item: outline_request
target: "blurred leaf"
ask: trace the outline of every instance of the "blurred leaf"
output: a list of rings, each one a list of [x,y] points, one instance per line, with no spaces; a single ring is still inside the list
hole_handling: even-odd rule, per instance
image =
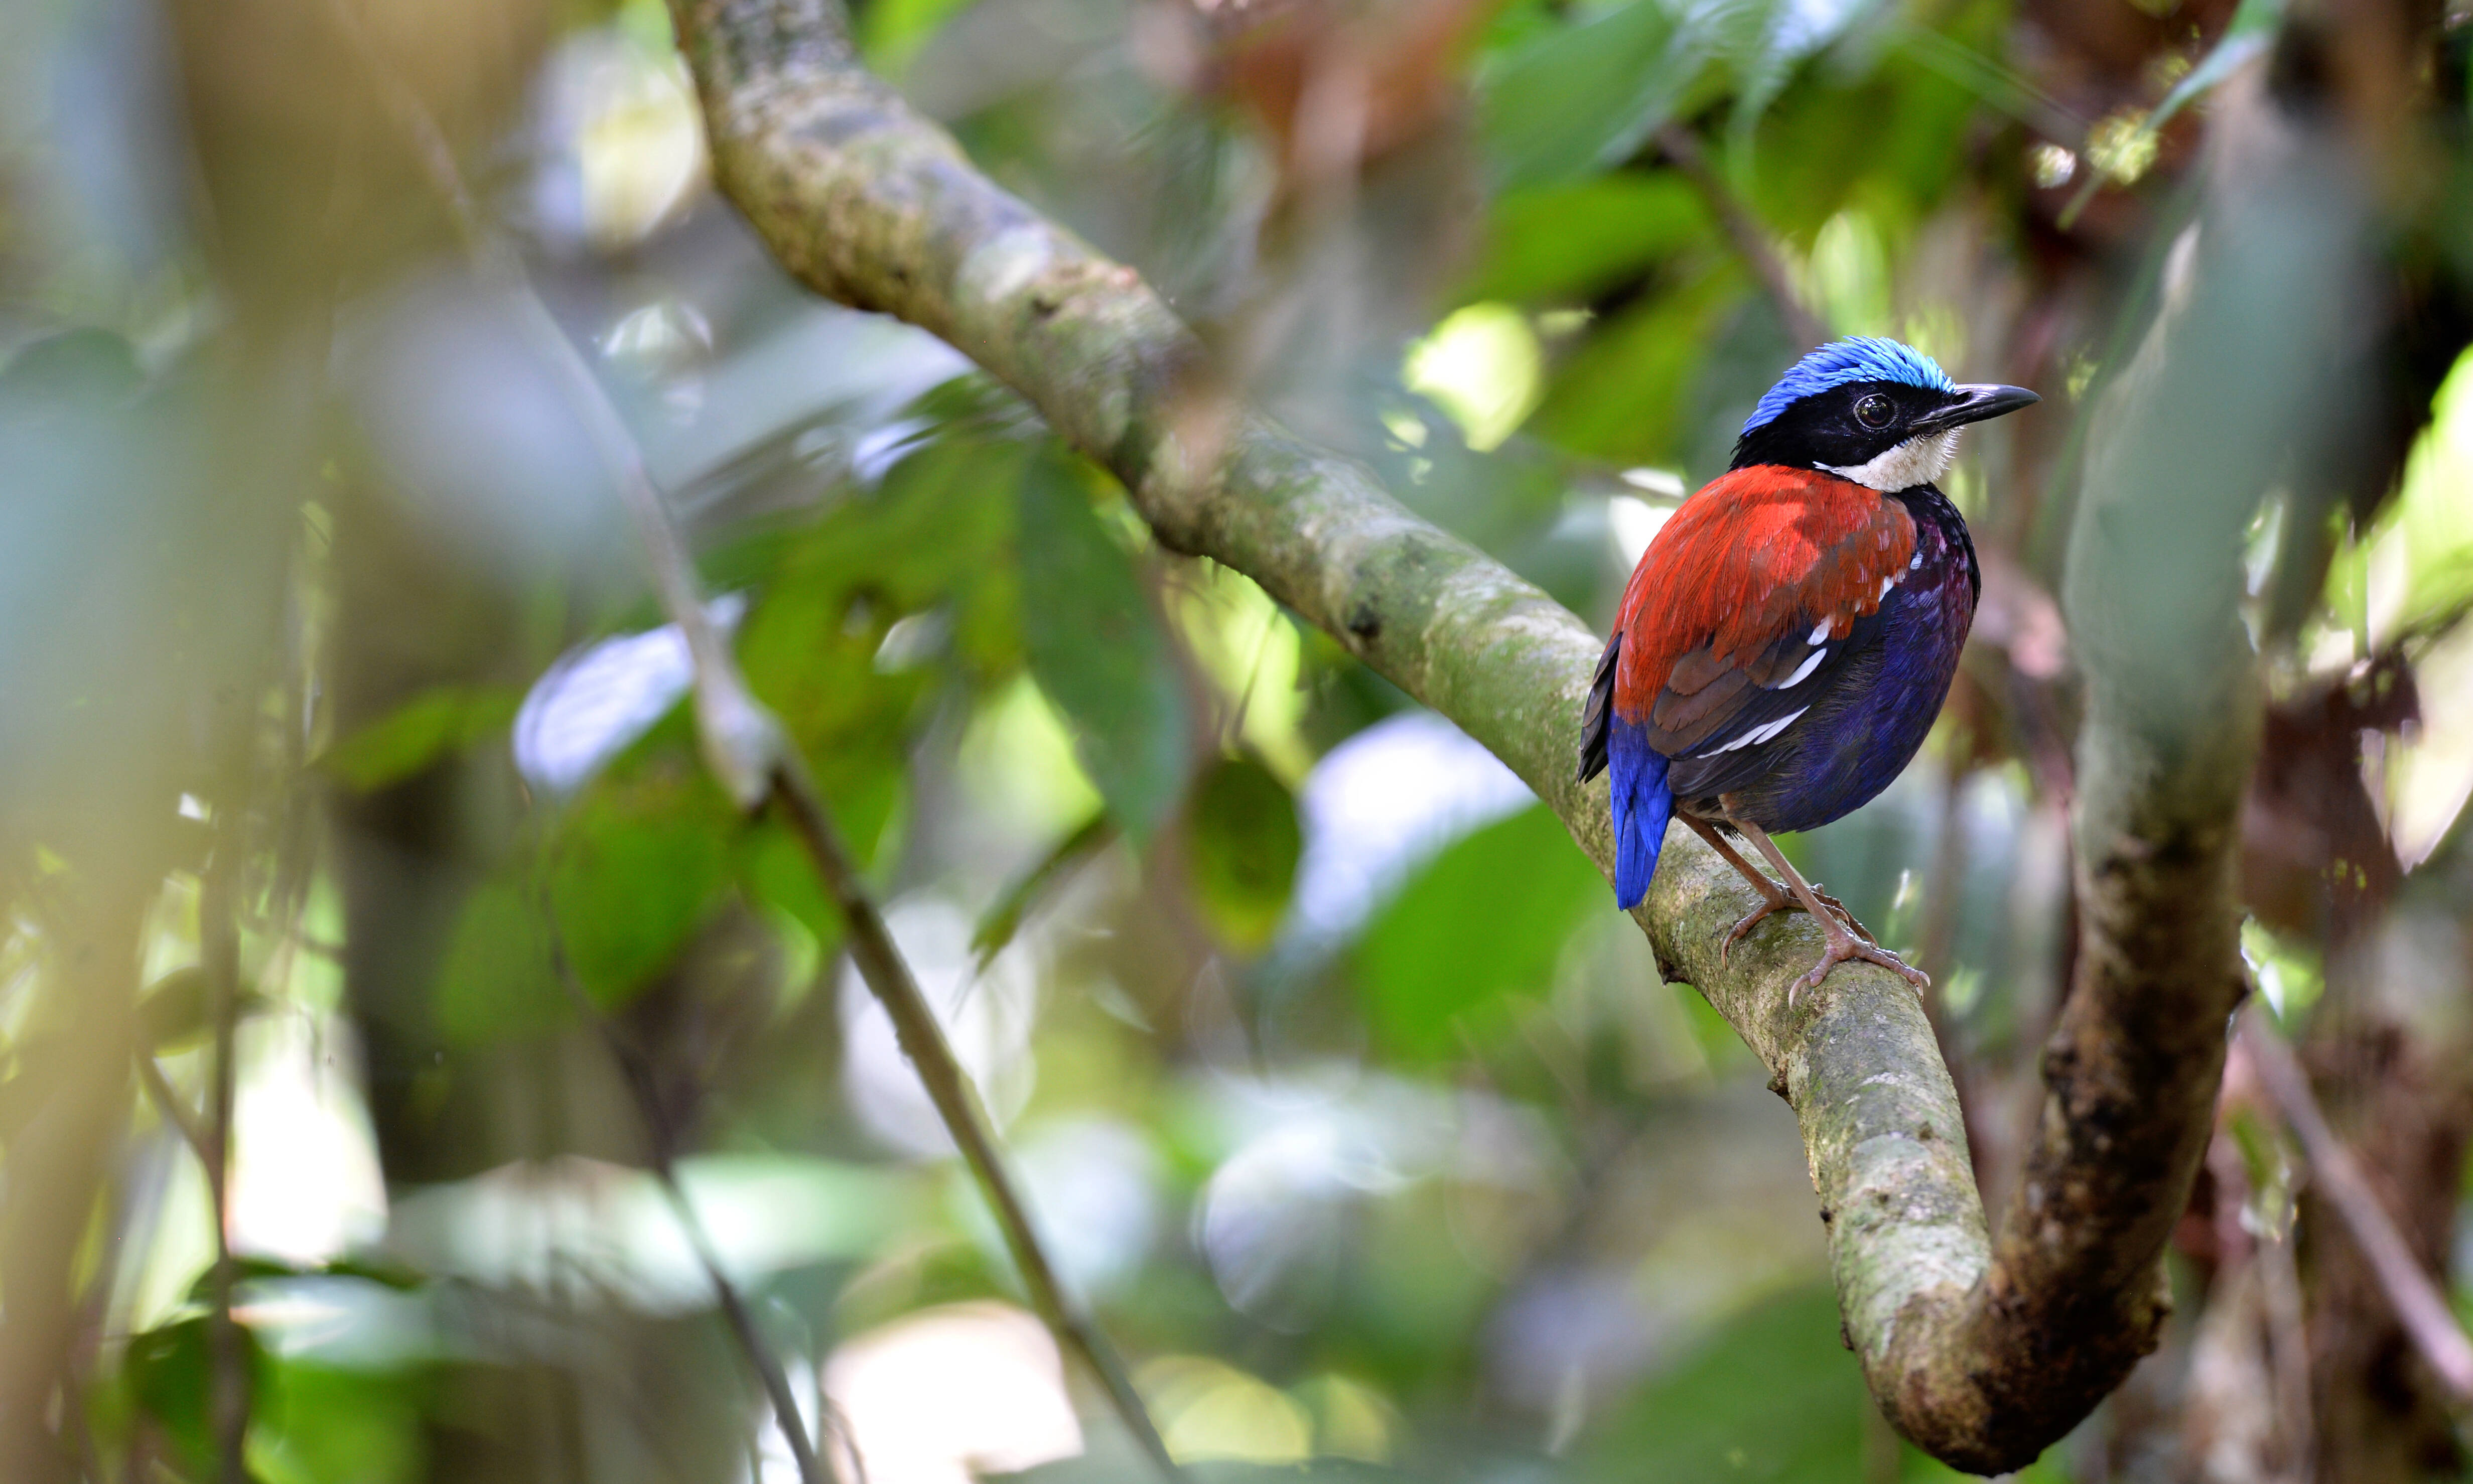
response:
[[[975,962],[974,972],[983,973],[996,957],[1011,943],[1028,910],[1042,898],[1116,838],[1117,828],[1105,813],[1094,813],[1057,844],[1042,860],[1016,879],[982,915],[975,925],[971,944]]]
[[[209,979],[201,968],[191,965],[166,974],[147,990],[140,1001],[139,1015],[147,1047],[157,1053],[177,1048],[204,1035],[208,1026]]]
[[[1858,204],[1887,233],[1894,254],[1903,233],[1965,180],[1970,156],[1951,144],[1980,118],[1986,101],[1975,86],[1922,60],[1911,46],[1885,54],[1873,68],[1851,77],[1816,76],[1776,97],[1761,120],[1752,148],[1758,172],[1736,182],[1757,218],[1776,234],[1808,243],[1833,216]],[[1915,40],[1976,55],[1970,41],[2001,48],[2009,11],[1978,2],[1948,16],[1949,35],[1908,28]]]
[[[737,854],[738,881],[751,899],[796,920],[813,936],[819,952],[829,956],[840,941],[844,925],[838,909],[825,893],[814,863],[789,827],[769,817],[743,830]],[[898,768],[887,767],[835,790],[827,802],[862,868],[881,890],[887,872],[898,858],[905,781]]]
[[[1030,458],[1020,482],[1021,624],[1032,675],[1071,725],[1086,770],[1120,828],[1137,843],[1146,841],[1172,809],[1184,781],[1190,732],[1183,685],[1163,632],[1127,556],[1102,526],[1091,503],[1092,481],[1084,467],[1051,446]]]
[[[432,1002],[440,1035],[450,1043],[469,1044],[545,1034],[570,1024],[573,1013],[552,970],[549,940],[537,895],[511,874],[485,880],[466,898],[443,960]]]
[[[1731,260],[1712,260],[1694,275],[1643,299],[1637,307],[1600,326],[1557,368],[1543,404],[1528,424],[1530,431],[1573,452],[1621,463],[1670,464],[1690,434],[1679,418],[1721,317],[1743,297],[1747,283]]]
[[[1231,756],[1216,763],[1196,781],[1188,804],[1187,852],[1197,902],[1209,925],[1232,949],[1250,954],[1267,945],[1286,909],[1303,846],[1295,803],[1285,785],[1256,759]]]
[[[401,781],[428,768],[446,753],[465,747],[511,724],[521,703],[520,695],[501,688],[440,686],[422,692],[388,715],[329,747],[321,761],[326,770],[356,790],[365,792]]]
[[[192,1479],[213,1477],[218,1450],[212,1424],[213,1352],[207,1316],[198,1314],[137,1335],[130,1339],[121,1373],[135,1408],[157,1424],[173,1456]],[[270,1369],[254,1337],[246,1326],[235,1334],[242,1364],[251,1368],[252,1385],[262,1399]]]
[[[1483,256],[1462,296],[1471,300],[1499,299],[1531,304],[1583,301],[1711,231],[1712,224],[1701,197],[1683,178],[1670,172],[1623,171],[1572,183],[1538,187],[1507,194],[1493,203]]]
[[[741,625],[736,650],[754,691],[782,719],[862,852],[879,836],[893,798],[884,781],[904,768],[913,723],[944,668],[925,659],[896,662],[885,644],[899,621],[932,612],[950,636],[933,649],[974,683],[990,683],[1018,672],[1020,651],[1014,565],[1006,558],[1016,503],[1003,495],[1018,480],[1025,450],[1009,437],[987,436],[983,426],[996,415],[965,409],[962,431],[928,432],[873,493],[852,498],[784,540],[768,571],[741,561],[739,574],[761,588],[761,599]],[[875,829],[860,817],[875,809]]]
[[[118,334],[102,328],[83,327],[46,336],[21,347],[0,369],[0,395],[38,403],[56,401],[108,402],[132,396],[144,383],[144,373],[132,346]]]
[[[1582,1473],[1605,1479],[1739,1479],[1768,1484],[1845,1484],[1861,1474],[1863,1413],[1871,1406],[1858,1362],[1841,1343],[1837,1297],[1825,1283],[1782,1296],[1739,1316],[1620,1409],[1582,1460]]]
[[[1735,97],[1731,128],[1741,139],[1791,80],[1802,62],[1844,35],[1878,7],[1878,0],[1752,0],[1748,3],[1711,7],[1696,14],[1702,33],[1731,74]]]
[[[1635,0],[1520,44],[1498,61],[1482,82],[1480,127],[1505,189],[1562,181],[1624,160],[1669,117],[1703,64],[1701,49],[1664,0]]]
[[[708,916],[730,875],[729,842],[737,827],[734,812],[702,773],[680,770],[603,781],[563,821],[553,847],[548,875],[548,903],[568,959],[585,989],[604,1009],[616,1007],[667,964]]]
[[[1412,1059],[1441,1059],[1460,1050],[1462,1034],[1511,995],[1546,993],[1567,942],[1593,909],[1613,910],[1605,882],[1549,809],[1538,804],[1469,835],[1438,854],[1375,917],[1357,951],[1357,968],[1379,1034],[1396,1052]]]
[[[572,1008],[555,969],[554,950],[563,950],[580,987],[603,1009],[619,1006],[671,961],[716,907],[731,878],[733,843],[743,827],[729,802],[695,763],[690,745],[657,729],[627,766],[603,776],[557,824],[538,868],[519,860],[478,884],[466,898],[443,959],[432,1000],[440,1033],[450,1042],[473,1043],[544,1034],[571,1023]]]
[[[394,1484],[425,1476],[424,1414],[429,1388],[417,1376],[359,1371],[288,1360],[266,1367],[269,1382],[257,1399],[250,1446],[251,1470],[268,1484]]]
[[[1405,1484],[1417,1476],[1388,1467],[1351,1458],[1328,1457],[1278,1464],[1208,1457],[1183,1464],[1182,1471],[1198,1484]],[[1133,1484],[1159,1478],[1157,1467],[1129,1450],[1093,1449],[1090,1452],[1011,1473],[990,1473],[983,1477],[1025,1484]]]

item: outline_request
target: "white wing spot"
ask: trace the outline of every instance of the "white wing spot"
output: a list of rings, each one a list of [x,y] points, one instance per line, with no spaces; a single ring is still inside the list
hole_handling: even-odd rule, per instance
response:
[[[1825,619],[1814,626],[1805,641],[1810,645],[1820,645],[1826,640],[1830,634],[1832,623],[1830,619]]]
[[[1882,579],[1876,600],[1885,597],[1886,593],[1901,580],[1897,574],[1892,574]]]
[[[1807,706],[1767,724],[1749,730],[1717,751],[1726,752],[1765,743],[1774,738],[1808,710]]]
[[[1821,663],[1827,653],[1826,649],[1814,649],[1778,688],[1789,688],[1802,682]]]
[[[1911,558],[1908,565],[1909,570],[1919,569],[1923,561],[1923,557],[1919,548]]]

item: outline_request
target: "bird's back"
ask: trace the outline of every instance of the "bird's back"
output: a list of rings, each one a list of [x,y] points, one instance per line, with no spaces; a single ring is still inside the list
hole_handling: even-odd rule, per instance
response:
[[[1719,795],[1734,794],[1755,822],[1778,830],[1814,827],[1874,797],[1911,756],[1945,696],[1975,604],[1974,552],[1957,513],[1930,486],[1890,495],[1824,471],[1760,465],[1730,471],[1687,500],[1655,539],[1627,587],[1600,682],[1608,692],[1600,706],[1610,741],[1624,731],[1672,765],[1668,782],[1677,805],[1715,817]]]

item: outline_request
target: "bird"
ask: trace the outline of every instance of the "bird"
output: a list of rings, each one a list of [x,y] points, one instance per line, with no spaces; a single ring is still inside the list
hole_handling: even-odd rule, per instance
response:
[[[1956,383],[1929,355],[1893,339],[1849,336],[1806,353],[1761,397],[1741,428],[1727,470],[1686,499],[1655,535],[1630,577],[1587,697],[1578,780],[1609,773],[1618,907],[1629,911],[1645,898],[1671,818],[1678,816],[1750,882],[1763,902],[1731,928],[1720,954],[1772,913],[1804,910],[1824,927],[1822,958],[1789,990],[1790,1007],[1841,963],[1861,959],[1894,969],[1922,993],[1930,979],[1884,947],[1840,905],[1803,878],[1770,837],[1827,825],[1872,800],[1897,777],[1924,741],[1950,690],[1981,590],[1981,572],[1966,521],[1935,483],[1951,465],[1961,429],[2041,400],[2023,387]],[[1729,833],[1748,842],[1785,882],[1772,881],[1728,842]]]

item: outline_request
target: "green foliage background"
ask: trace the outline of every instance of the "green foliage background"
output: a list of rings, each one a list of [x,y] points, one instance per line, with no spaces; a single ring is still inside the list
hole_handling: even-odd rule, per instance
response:
[[[1690,986],[1668,985],[1553,817],[1241,576],[1156,547],[1118,491],[998,386],[919,335],[802,295],[708,190],[663,9],[635,0],[372,18],[375,56],[216,81],[220,43],[185,6],[72,0],[0,26],[0,1139],[36,1126],[45,1063],[86,1018],[76,924],[124,876],[143,921],[142,1046],[173,1103],[131,1081],[80,1223],[64,1469],[99,1481],[215,1478],[217,1366],[247,1371],[249,1475],[269,1483],[789,1477],[766,1407],[646,1169],[663,1145],[766,1341],[883,1483],[977,1472],[1130,1477],[1126,1440],[1021,1320],[1022,1287],[839,950],[843,925],[780,824],[739,817],[698,762],[680,664],[575,419],[459,255],[383,95],[427,107],[671,497],[752,683],[806,758],[1013,1147],[1066,1273],[1130,1354],[1169,1442],[1209,1478],[1924,1480],[1947,1474],[1885,1430],[1843,1349],[1791,1120]],[[1791,316],[1916,342],[1959,374],[2041,387],[2047,411],[1981,435],[1950,483],[1987,556],[1987,616],[1945,726],[1889,795],[1789,849],[1943,986],[1935,1008],[1971,1109],[2020,1103],[2067,970],[2070,682],[2053,606],[2083,418],[2121,366],[2188,204],[2209,101],[2286,23],[2269,0],[1676,0],[1187,7],[1164,0],[871,0],[855,18],[865,52],[1005,183],[1164,286],[1248,395],[1602,626],[1655,521],[1724,464],[1743,413],[1795,353]],[[2400,489],[2339,508],[2298,489],[2252,532],[2257,631],[2290,695],[2384,654],[2423,678],[2419,730],[2384,716],[2377,850],[2419,851],[2395,922],[2451,932],[2473,890],[2453,820],[2469,769],[2461,618],[2473,564],[2473,396],[2451,319],[2399,422],[2413,451]],[[208,956],[220,909],[237,939],[239,1359],[215,1358],[214,1212],[179,1122],[211,1097]],[[2388,225],[2433,303],[2467,301],[2462,28],[2431,81],[2425,193]],[[1280,68],[1292,57],[1377,59],[1376,132],[1336,191],[1287,150]],[[2259,902],[2250,948],[2295,1028],[2327,988],[2329,922]],[[2125,1405],[2019,1478],[2096,1480],[2172,1427]],[[925,1321],[967,1323],[943,1373],[864,1369]],[[1045,1405],[1067,1424],[970,1447],[971,1426]],[[612,1035],[652,1066],[653,1125],[608,1056]],[[2176,1395],[2202,1302],[2138,1397]],[[2019,1133],[1987,1112],[1978,1158],[1998,1168]],[[2251,1148],[2260,1191],[2290,1187],[2272,1139]],[[1034,1359],[983,1376],[965,1362],[1020,1342]],[[2175,1273],[2202,1297],[2218,1257],[2190,1250]]]

